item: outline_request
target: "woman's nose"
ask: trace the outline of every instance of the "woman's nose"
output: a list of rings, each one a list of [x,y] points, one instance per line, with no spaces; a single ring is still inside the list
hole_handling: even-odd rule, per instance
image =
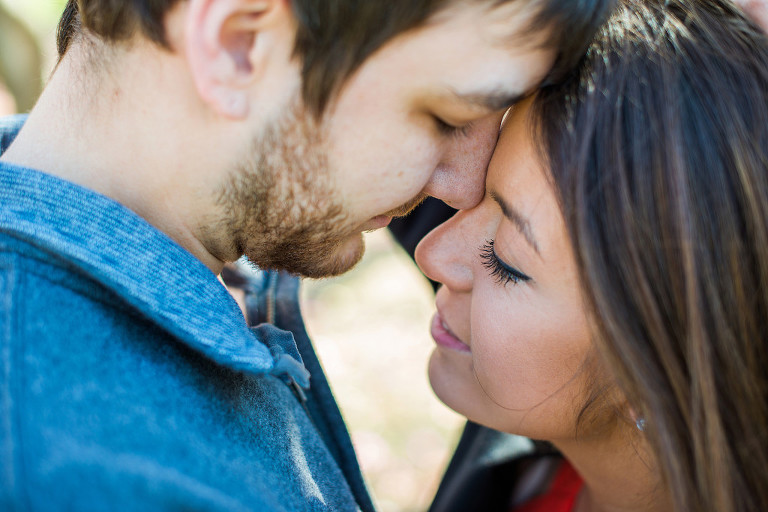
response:
[[[482,205],[470,210],[460,211],[450,219],[433,230],[420,242],[415,251],[415,259],[421,269],[429,278],[442,284],[454,291],[465,292],[472,290],[473,273],[472,265],[482,244],[485,223],[479,211]]]

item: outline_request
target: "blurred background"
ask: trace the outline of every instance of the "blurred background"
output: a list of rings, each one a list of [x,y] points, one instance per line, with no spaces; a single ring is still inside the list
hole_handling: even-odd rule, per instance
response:
[[[433,290],[409,258],[392,239],[387,229],[367,235],[367,249],[364,260],[351,272],[335,279],[305,282],[303,300],[305,319],[350,430],[363,471],[378,507],[382,512],[427,510],[464,422],[458,415],[442,404],[431,392],[426,374],[427,362],[434,343],[429,333],[430,320],[434,312]]]
[[[377,505],[382,512],[420,511],[428,506],[463,425],[461,418],[441,404],[430,391],[426,374],[426,364],[433,345],[428,331],[434,308],[432,288],[385,229],[367,235],[366,257],[353,271],[338,278],[304,282],[302,303],[308,330],[314,341],[352,435],[363,471]],[[0,115],[29,111],[56,61],[55,32],[58,18],[66,2],[62,0],[0,0]]]

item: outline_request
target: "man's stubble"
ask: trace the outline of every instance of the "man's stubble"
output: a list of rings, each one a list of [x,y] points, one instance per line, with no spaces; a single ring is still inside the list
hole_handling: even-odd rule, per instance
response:
[[[250,158],[235,169],[218,194],[217,202],[226,220],[219,222],[208,228],[210,234],[220,240],[225,236],[232,252],[246,256],[252,263],[265,270],[281,270],[311,278],[320,278],[342,274],[352,268],[362,258],[365,247],[359,223],[351,222],[329,166],[322,122],[317,120],[304,109],[301,100],[295,97],[283,116],[268,125],[263,134],[254,140]],[[405,216],[427,197],[420,194],[404,204],[384,214],[391,217]]]
[[[218,194],[218,204],[227,219],[218,226],[232,243],[237,254],[243,254],[261,269],[282,270],[308,277],[324,277],[343,273],[355,265],[363,255],[364,243],[357,226],[351,225],[329,169],[321,124],[303,109],[299,100],[295,99],[282,117],[270,124],[261,136],[254,140],[251,159],[242,163],[232,174]]]

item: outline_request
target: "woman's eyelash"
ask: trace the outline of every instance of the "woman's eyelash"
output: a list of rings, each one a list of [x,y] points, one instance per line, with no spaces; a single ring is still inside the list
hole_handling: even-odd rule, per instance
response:
[[[481,248],[481,258],[483,266],[489,270],[491,276],[494,277],[499,284],[504,285],[509,283],[516,284],[520,282],[526,282],[532,279],[525,274],[501,261],[497,256],[494,250],[494,240],[488,240]]]

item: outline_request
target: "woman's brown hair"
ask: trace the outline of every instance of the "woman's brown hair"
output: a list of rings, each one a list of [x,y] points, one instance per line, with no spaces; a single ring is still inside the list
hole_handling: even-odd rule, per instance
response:
[[[575,250],[585,297],[595,328],[596,343],[636,413],[644,418],[646,435],[677,511],[768,511],[768,40],[730,2],[718,0],[640,0],[624,2],[594,40],[576,73],[564,84],[545,88],[537,97],[534,113],[536,134],[548,163]]]

